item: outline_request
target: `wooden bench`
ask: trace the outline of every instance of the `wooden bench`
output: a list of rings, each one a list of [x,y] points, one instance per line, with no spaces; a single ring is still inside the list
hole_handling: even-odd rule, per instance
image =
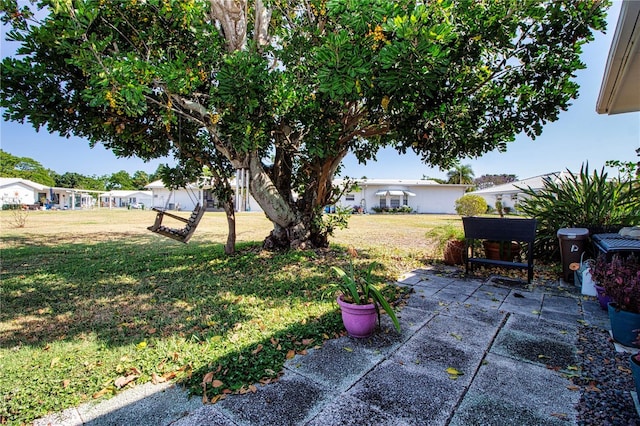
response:
[[[157,212],[156,218],[154,224],[146,229],[151,231],[176,240],[185,243],[187,243],[195,231],[206,209],[198,203],[189,218],[184,218],[184,217],[172,214],[164,210],[156,208],[152,208],[152,210]],[[162,225],[162,222],[165,216],[167,216],[185,223],[184,228],[173,228]]]
[[[498,218],[476,217],[462,217],[465,236],[465,272],[473,271],[473,265],[497,266],[506,268],[527,269],[528,283],[533,279],[533,248],[536,230],[536,219],[528,219]],[[526,243],[525,252],[526,262],[489,259],[485,256],[480,256],[485,253],[477,245],[478,240],[487,240],[508,242]]]

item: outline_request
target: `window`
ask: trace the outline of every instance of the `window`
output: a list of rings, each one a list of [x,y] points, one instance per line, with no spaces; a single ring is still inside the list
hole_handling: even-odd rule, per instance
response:
[[[390,207],[392,208],[396,208],[400,207],[400,198],[398,197],[392,197],[390,200]]]
[[[386,197],[381,197],[380,200],[380,207],[382,208],[386,208]]]

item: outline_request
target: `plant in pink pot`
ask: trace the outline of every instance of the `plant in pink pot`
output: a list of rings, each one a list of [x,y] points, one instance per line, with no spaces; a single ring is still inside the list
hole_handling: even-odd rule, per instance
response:
[[[336,301],[340,307],[344,326],[351,337],[364,338],[373,334],[380,315],[380,306],[388,314],[398,332],[400,332],[399,322],[391,305],[375,285],[372,272],[379,264],[371,263],[363,274],[359,274],[352,261],[357,255],[356,249],[350,248],[348,252],[350,257],[348,272],[337,266],[331,268],[340,280],[335,286],[340,293]]]

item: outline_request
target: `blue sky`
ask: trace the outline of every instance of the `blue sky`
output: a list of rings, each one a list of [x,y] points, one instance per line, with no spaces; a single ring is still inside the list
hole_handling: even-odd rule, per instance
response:
[[[560,114],[558,121],[546,125],[541,136],[533,140],[523,135],[517,137],[515,141],[508,144],[507,153],[491,152],[479,158],[461,158],[462,164],[470,164],[476,177],[486,174],[513,174],[522,179],[556,171],[572,170],[577,173],[583,163],[588,162],[591,169],[600,169],[607,160],[636,161],[635,149],[640,147],[640,112],[615,115],[599,115],[594,111],[610,46],[620,9],[621,1],[614,1],[609,13],[607,34],[597,33],[594,41],[583,48],[582,60],[588,67],[578,72],[576,80],[581,87],[579,97],[567,111]],[[123,170],[131,174],[138,170],[153,173],[161,163],[172,163],[170,159],[156,160],[146,163],[136,158],[118,158],[100,145],[90,149],[88,141],[78,138],[67,139],[43,130],[36,132],[30,125],[3,121],[0,125],[0,148],[14,156],[29,157],[41,163],[44,167],[60,173],[74,172],[89,176],[94,175],[108,175]],[[351,154],[344,161],[343,176],[388,179],[419,179],[424,176],[444,178],[447,172],[431,168],[421,162],[417,156],[411,154],[401,155],[392,150],[382,150],[376,161],[360,166]],[[2,57],[12,53],[13,49],[5,43],[3,29],[1,51]]]

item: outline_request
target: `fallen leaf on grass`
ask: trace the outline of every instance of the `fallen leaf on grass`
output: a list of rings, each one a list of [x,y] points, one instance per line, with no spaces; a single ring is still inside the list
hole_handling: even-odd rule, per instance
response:
[[[151,380],[154,385],[158,385],[157,384],[166,382],[166,379],[163,377],[159,376],[154,372],[153,371]]]
[[[227,397],[223,394],[219,394],[211,398],[210,403],[213,404]]]
[[[203,384],[211,383],[213,380],[214,373],[212,372],[208,372],[203,378]]]
[[[177,373],[175,372],[170,372],[163,374],[162,377],[165,381],[168,380],[170,380],[176,377],[177,375]]]
[[[462,340],[462,336],[455,333],[451,333],[449,334],[455,338],[460,341]]]
[[[114,382],[114,385],[119,389],[123,388],[123,387],[137,379],[140,376],[137,374],[131,374],[127,376],[121,376],[117,378]]]
[[[345,351],[352,352],[353,352],[353,349],[349,347],[345,347],[343,348]]]
[[[567,388],[568,389],[572,391],[579,391],[580,389],[580,387],[576,385],[568,385]]]
[[[262,344],[258,344],[256,348],[252,352],[253,355],[257,355],[261,350],[262,352],[263,346]]]
[[[293,359],[295,356],[295,351],[293,350],[289,350],[286,355],[286,359]]]
[[[631,369],[621,366],[619,366],[616,368],[620,371],[630,374],[632,374],[632,373]]]
[[[109,387],[106,387],[99,391],[93,394],[92,397],[93,399],[97,399],[103,396],[108,393],[113,391],[113,389],[110,385]]]

